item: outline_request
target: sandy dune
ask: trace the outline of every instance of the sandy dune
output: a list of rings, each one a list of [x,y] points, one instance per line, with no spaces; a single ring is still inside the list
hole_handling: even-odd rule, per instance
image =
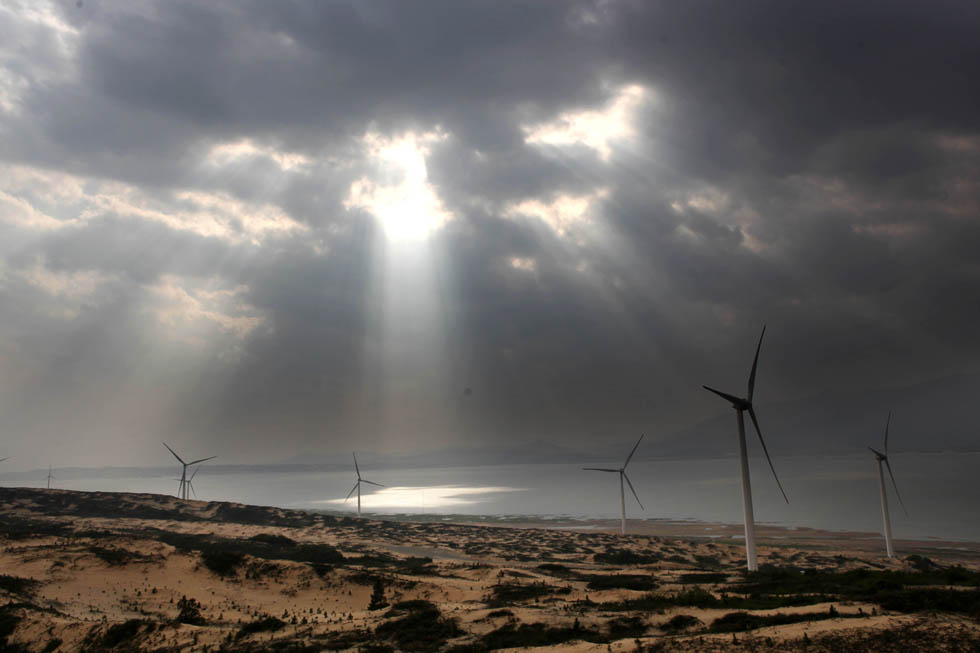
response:
[[[588,651],[615,650],[980,650],[980,547],[972,544],[901,543],[901,559],[883,560],[878,542],[864,535],[761,528],[761,573],[745,576],[736,529],[727,526],[649,521],[633,524],[641,534],[619,537],[612,523],[558,523],[499,526],[359,519],[217,502],[182,501],[166,496],[0,488],[0,637],[0,650],[48,651],[103,650],[355,650],[480,651],[524,648]]]

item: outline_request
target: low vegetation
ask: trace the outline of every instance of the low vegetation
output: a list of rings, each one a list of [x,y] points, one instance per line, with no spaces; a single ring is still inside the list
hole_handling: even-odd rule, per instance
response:
[[[439,650],[447,640],[465,634],[457,625],[456,620],[443,618],[439,610],[432,603],[426,604],[414,604],[402,617],[380,624],[375,630],[375,634],[379,639],[392,641],[399,651],[415,651],[426,652]]]
[[[571,593],[571,587],[556,587],[543,583],[518,584],[503,583],[491,586],[490,595],[485,599],[488,607],[503,607],[526,601],[535,600],[545,597]]]
[[[592,575],[582,578],[587,581],[587,589],[594,590],[625,589],[639,591],[651,591],[658,585],[651,575],[623,574],[602,574],[600,575]]]

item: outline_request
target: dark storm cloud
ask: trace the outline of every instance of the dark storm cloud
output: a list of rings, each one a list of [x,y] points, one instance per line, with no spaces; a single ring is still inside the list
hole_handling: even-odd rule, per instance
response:
[[[579,445],[639,430],[710,441],[720,428],[704,419],[728,412],[700,390],[701,382],[741,389],[760,326],[770,323],[759,386],[767,401],[792,406],[831,389],[867,399],[869,413],[885,408],[889,388],[976,372],[980,178],[979,8],[967,3],[605,3],[294,3],[67,4],[35,13],[15,7],[0,13],[0,28],[14,46],[0,49],[0,148],[8,182],[0,187],[3,265],[0,286],[11,393],[2,401],[9,432],[43,437],[72,426],[105,441],[138,431],[149,442],[169,433],[204,436],[247,457],[267,453],[272,432],[283,455],[353,445],[404,450],[446,442],[538,438]],[[392,140],[409,131],[431,135],[425,162],[432,189],[453,217],[432,239],[450,387],[430,390],[431,406],[395,406],[415,431],[400,441],[398,423],[377,432],[384,397],[377,380],[385,360],[386,245],[367,209],[343,205],[355,180],[389,183],[361,139],[369,132]],[[596,122],[571,145],[528,143],[529,129],[589,112],[611,112],[629,84],[642,86],[645,98],[628,111],[629,131],[604,141]],[[855,437],[847,419],[820,422],[808,431],[785,410],[770,425],[791,451],[823,424]],[[77,411],[114,397],[124,426]],[[957,443],[974,423],[965,406],[943,431]],[[589,205],[561,229],[554,207],[576,200]],[[864,418],[857,400],[844,411],[858,425]]]

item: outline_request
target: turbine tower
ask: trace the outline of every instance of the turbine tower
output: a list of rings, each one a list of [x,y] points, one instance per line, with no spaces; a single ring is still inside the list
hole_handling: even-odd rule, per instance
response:
[[[642,434],[621,468],[617,469],[605,468],[596,468],[582,467],[583,470],[618,473],[620,482],[621,508],[621,535],[626,535],[626,513],[624,483],[628,484],[641,509],[644,509],[633,486],[626,474],[626,468],[644,436]]]
[[[49,464],[49,472],[46,478],[47,482],[47,488],[50,489],[51,485],[51,480],[56,479],[56,477],[54,477],[52,473],[51,467]]]
[[[876,459],[879,482],[887,557],[894,558],[894,552],[890,519],[883,466],[887,467],[897,497],[907,517],[907,511],[899,493],[897,486],[888,458],[888,439],[890,419],[890,410],[886,422],[884,444],[884,453],[870,447],[869,448],[874,454]]]
[[[181,476],[179,480],[179,484],[178,497],[184,500],[188,499],[187,494],[189,481],[186,473],[188,468],[194,465],[216,458],[218,456],[212,456],[196,460],[190,462],[186,462],[171,448],[164,441],[164,445],[182,465]]]
[[[744,413],[748,412],[757,433],[771,470],[784,499],[789,503],[776,473],[761,432],[752,401],[753,397],[759,355],[766,327],[763,326],[748,381],[747,398],[741,398],[704,385],[705,389],[731,402],[737,416],[738,435],[745,530],[745,542],[748,571],[754,571],[758,568],[756,549],[754,516],[745,436]]]
[[[345,499],[345,503],[351,496],[356,489],[357,493],[357,513],[360,518],[361,513],[361,496],[360,487],[362,483],[365,483],[381,487],[385,487],[386,486],[362,478],[359,472],[359,469],[356,458],[356,454],[352,454],[354,458],[355,471],[357,476],[357,480],[354,486]]]

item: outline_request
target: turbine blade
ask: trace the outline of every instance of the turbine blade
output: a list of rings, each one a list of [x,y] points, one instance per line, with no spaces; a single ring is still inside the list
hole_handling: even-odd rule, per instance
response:
[[[184,464],[184,462],[176,452],[171,448],[164,442],[163,441],[164,446],[173,454],[175,458],[183,464]]]
[[[360,483],[360,480],[357,481],[351,491],[348,494],[345,499],[345,502],[349,499],[358,488]]]
[[[883,459],[886,459],[887,457],[886,455],[869,446],[868,449],[872,451],[875,455]]]
[[[383,485],[375,482],[374,482],[363,479],[361,479],[361,483],[366,483],[377,486],[382,487],[387,487]]]
[[[623,477],[626,481],[637,502],[640,506],[642,510],[645,510],[633,486],[628,477],[624,471]]]
[[[753,397],[757,368],[758,360],[766,327],[764,324],[758,343],[748,383],[748,394],[747,398],[750,403]]]
[[[762,435],[760,427],[753,407],[750,406],[748,410],[751,419],[758,435],[771,470],[779,488],[787,504],[789,503],[788,499],[776,472]]]
[[[188,466],[194,465],[202,462],[216,458],[218,456],[209,456],[211,457],[204,458],[187,463]]]
[[[901,497],[889,462],[886,457],[884,462],[887,468],[892,481],[895,492],[906,516],[908,516],[908,513],[904,503]]]
[[[0,462],[2,462],[9,459],[9,457],[4,457],[6,458],[0,458]]]
[[[188,482],[188,486],[190,489],[195,499],[197,498],[196,492],[193,485],[189,480]]]
[[[891,411],[889,411],[888,416],[886,420],[884,447],[885,454],[887,457],[888,445],[889,428]]]
[[[743,402],[743,400],[733,395],[728,394],[715,389],[705,385],[701,386],[711,392],[727,400],[735,405],[741,405]]]
[[[617,473],[621,470],[616,469],[600,468],[595,468],[583,467],[582,470],[596,471],[607,472],[617,472]]]
[[[189,482],[192,482],[198,472],[199,470],[200,472],[200,468],[196,468],[198,469],[195,469],[189,480]]]
[[[633,456],[644,436],[642,433],[637,442],[634,446],[625,463],[624,464],[623,469],[625,469],[628,464]]]
[[[358,479],[360,479],[359,469],[356,457],[356,453],[352,453],[354,460],[355,468]]]

